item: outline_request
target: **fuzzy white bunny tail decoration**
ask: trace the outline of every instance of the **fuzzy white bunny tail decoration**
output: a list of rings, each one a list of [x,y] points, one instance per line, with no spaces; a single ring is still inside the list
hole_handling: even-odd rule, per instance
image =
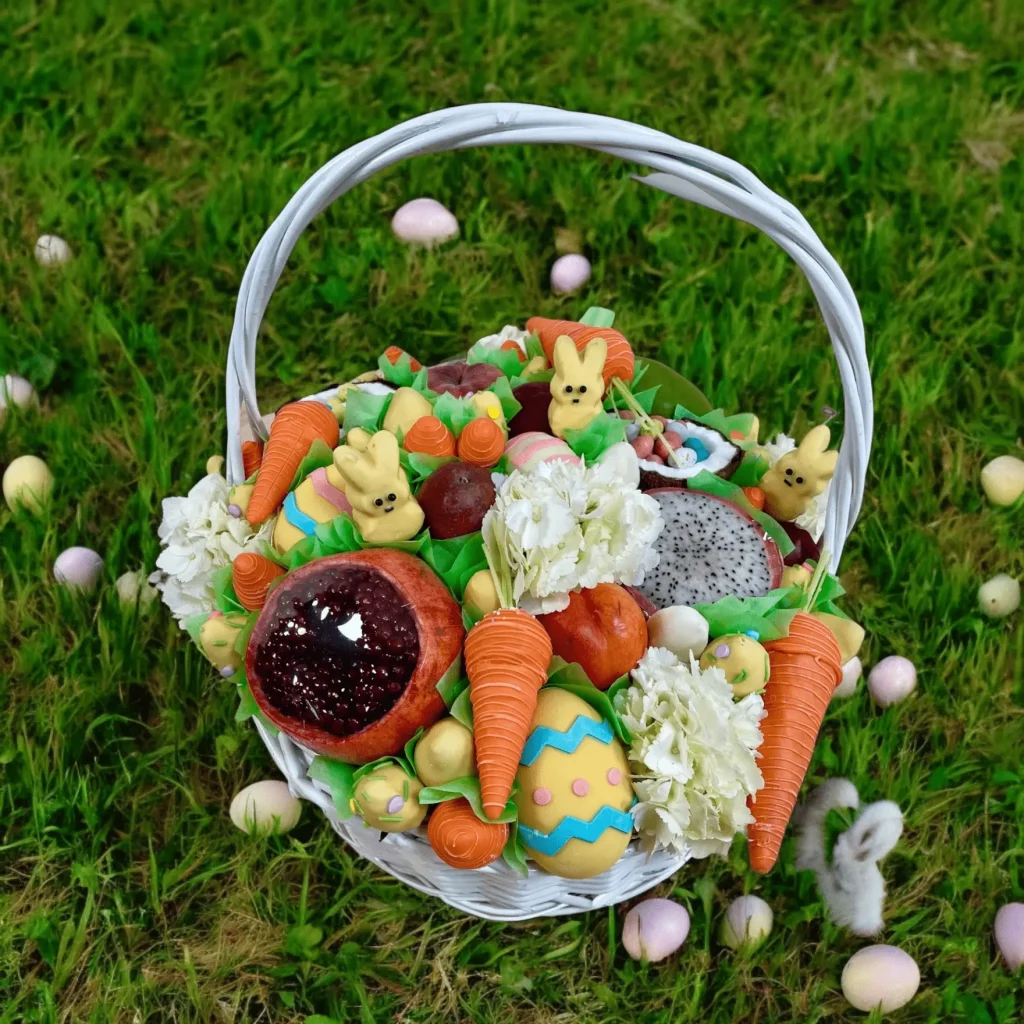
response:
[[[830,779],[814,790],[795,815],[797,846],[797,868],[814,871],[830,916],[835,923],[860,936],[874,936],[882,929],[885,883],[877,863],[894,848],[902,832],[903,818],[899,807],[891,801],[882,801],[866,806],[851,826],[837,838],[830,863],[825,848],[824,823],[829,810],[842,808],[853,809],[859,807],[859,796],[853,784],[847,779]]]

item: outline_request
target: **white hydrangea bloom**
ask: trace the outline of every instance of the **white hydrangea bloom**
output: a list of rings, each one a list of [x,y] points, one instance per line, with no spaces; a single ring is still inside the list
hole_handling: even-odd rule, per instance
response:
[[[806,512],[795,520],[796,525],[807,531],[816,542],[820,541],[825,529],[825,522],[828,499],[831,487],[831,480],[824,490],[813,499]],[[795,439],[779,432],[773,440],[767,442],[762,446],[768,457],[769,465],[774,466],[783,456],[796,449],[797,445]]]
[[[163,550],[156,563],[157,569],[150,577],[183,630],[189,617],[215,611],[212,578],[218,570],[230,564],[240,552],[258,550],[262,542],[270,540],[274,521],[263,524],[256,533],[245,518],[234,518],[228,511],[229,486],[222,475],[209,474],[198,481],[186,496],[167,498],[162,502],[163,516],[158,532]]]
[[[667,847],[697,858],[726,854],[734,836],[754,820],[746,799],[764,786],[756,760],[762,737],[759,724],[765,713],[761,695],[751,694],[737,702],[722,670],[716,666],[703,671],[694,659],[687,666],[666,648],[649,648],[632,674],[632,684],[616,696],[616,708],[633,737],[629,755],[638,802],[632,811],[644,850]]]
[[[511,580],[511,598],[522,608],[536,615],[559,610],[567,606],[569,591],[614,582],[637,585],[659,560],[653,544],[665,525],[657,501],[637,490],[628,466],[625,472],[615,459],[591,467],[563,462],[546,462],[529,472],[516,470],[501,483],[495,503],[484,519],[483,534],[489,561],[500,574],[505,567]],[[635,455],[630,448],[636,473]]]
[[[503,343],[510,340],[515,342],[525,354],[526,349],[526,339],[530,333],[513,325],[505,325],[498,333],[479,339],[477,343],[487,349],[496,350],[500,349]]]

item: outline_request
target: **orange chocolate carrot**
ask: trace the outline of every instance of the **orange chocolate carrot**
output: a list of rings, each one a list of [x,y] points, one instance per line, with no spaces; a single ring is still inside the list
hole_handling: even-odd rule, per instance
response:
[[[500,857],[508,837],[508,825],[504,823],[487,823],[479,820],[466,798],[456,798],[437,805],[431,814],[428,824],[428,837],[431,847],[444,862],[455,868],[472,869],[483,867]]]
[[[559,336],[566,335],[571,338],[577,350],[582,353],[590,341],[598,337],[604,338],[607,345],[607,354],[603,371],[604,382],[607,388],[613,378],[618,378],[627,383],[633,379],[635,366],[634,355],[630,344],[620,332],[611,328],[594,327],[576,322],[535,317],[527,320],[526,329],[537,334],[549,363],[553,363],[554,344]]]
[[[261,610],[265,604],[268,590],[272,582],[285,573],[285,569],[276,563],[257,553],[243,552],[236,557],[232,566],[232,580],[236,596],[244,608],[249,611]]]

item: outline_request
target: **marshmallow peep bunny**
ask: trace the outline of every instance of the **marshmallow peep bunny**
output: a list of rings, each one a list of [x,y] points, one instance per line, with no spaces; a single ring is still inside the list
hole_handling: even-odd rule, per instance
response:
[[[602,373],[607,354],[607,342],[601,337],[594,338],[586,346],[581,357],[570,337],[564,335],[557,338],[553,351],[554,375],[550,385],[551,402],[549,406],[548,419],[553,434],[563,439],[567,430],[582,430],[597,416],[603,414],[604,381]]]
[[[793,521],[806,512],[814,498],[823,491],[835,472],[839,452],[827,450],[830,440],[830,431],[826,425],[819,425],[806,434],[797,448],[782,457],[759,481],[759,487],[765,492],[765,510],[779,521]]]

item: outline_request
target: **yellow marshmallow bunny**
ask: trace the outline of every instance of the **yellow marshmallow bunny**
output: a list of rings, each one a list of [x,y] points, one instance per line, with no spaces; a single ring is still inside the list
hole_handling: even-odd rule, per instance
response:
[[[373,434],[363,452],[344,444],[334,451],[334,466],[345,482],[345,494],[353,508],[352,515],[364,539],[377,544],[409,540],[423,527],[424,513],[412,495],[405,472],[401,467],[397,437],[383,430]]]
[[[797,449],[783,456],[759,481],[759,487],[765,492],[765,510],[779,521],[793,521],[806,511],[815,497],[822,492],[834,474],[839,452],[827,450],[830,439],[830,431],[826,425],[820,425],[807,432]]]
[[[564,335],[557,338],[553,352],[555,373],[550,385],[552,400],[549,406],[548,418],[552,433],[563,439],[567,430],[582,430],[598,415],[603,412],[602,401],[604,392],[603,369],[607,354],[607,342],[601,337],[593,338],[585,348],[581,357],[570,337]]]

